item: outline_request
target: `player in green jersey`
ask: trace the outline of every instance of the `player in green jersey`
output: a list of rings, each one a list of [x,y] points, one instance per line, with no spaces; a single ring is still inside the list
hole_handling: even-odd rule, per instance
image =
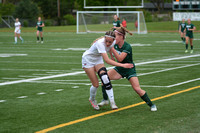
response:
[[[122,25],[117,15],[112,16],[114,17],[113,24],[113,25],[112,29],[115,30],[117,26],[118,27],[122,26]]]
[[[41,17],[38,17],[38,21],[36,26],[37,30],[37,43],[39,43],[39,34],[41,38],[41,43],[43,43],[43,27],[45,26],[43,22],[41,21]]]
[[[188,42],[190,41],[191,50],[190,53],[193,53],[193,31],[197,29],[196,28],[191,22],[191,19],[188,19],[185,31],[186,31],[186,48],[185,53],[189,52],[188,51]]]
[[[186,26],[185,19],[182,19],[182,21],[179,26],[179,31],[181,38],[183,42],[184,45],[185,43],[185,30]]]
[[[135,66],[132,68],[128,68],[130,69],[120,67],[116,67],[108,71],[108,75],[111,81],[112,80],[117,80],[126,77],[129,81],[132,87],[141,98],[150,106],[152,112],[153,111],[157,111],[157,107],[152,102],[145,91],[140,88],[140,86],[138,78],[137,78],[135,65],[132,58],[132,49],[131,45],[124,41],[126,32],[131,33],[123,27],[119,27],[121,28],[116,28],[115,33],[116,39],[116,43],[112,49],[111,47],[111,50],[118,62],[123,63],[131,63]],[[100,103],[97,105],[101,106],[105,105],[109,103],[107,99],[108,99],[103,86],[102,87],[103,96],[104,100]]]

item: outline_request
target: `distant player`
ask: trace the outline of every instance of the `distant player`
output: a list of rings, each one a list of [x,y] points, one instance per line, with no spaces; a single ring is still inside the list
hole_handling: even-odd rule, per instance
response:
[[[115,30],[117,26],[118,27],[122,26],[122,25],[117,15],[114,15],[113,18],[114,18],[113,23],[113,28],[111,29]]]
[[[125,19],[123,17],[122,26],[126,28],[127,28],[127,23]]]
[[[107,74],[107,71],[104,64],[104,60],[107,64],[128,68],[134,67],[133,66],[133,64],[128,63],[122,64],[114,61],[109,58],[107,54],[114,45],[115,43],[115,35],[113,31],[110,31],[106,32],[105,36],[94,41],[91,47],[83,53],[82,60],[82,67],[91,81],[92,85],[90,88],[90,96],[89,100],[92,106],[95,110],[99,110],[99,107],[95,99],[98,86],[99,86],[99,82],[97,77],[96,74],[97,73],[102,82],[106,92],[109,98],[111,107],[112,109],[116,109],[118,108],[115,103],[114,98],[113,90],[112,85],[109,78]]]
[[[188,19],[187,23],[188,22],[186,25],[186,30],[185,28],[186,34],[186,48],[185,53],[189,52],[188,51],[188,43],[190,39],[190,43],[191,49],[190,53],[193,53],[193,31],[197,29],[196,28],[191,22],[191,19]]]
[[[36,26],[37,30],[37,43],[39,43],[40,42],[39,39],[39,33],[41,38],[41,42],[42,44],[43,42],[43,27],[45,26],[43,22],[41,21],[41,17],[38,17],[38,21]]]
[[[134,63],[132,57],[132,48],[130,44],[125,41],[124,41],[126,33],[127,32],[132,35],[128,30],[123,27],[119,27],[121,28],[117,28],[114,32],[115,32],[116,39],[116,43],[112,49],[111,47],[111,51],[114,55],[118,62],[123,63],[132,63],[134,66],[133,68],[128,68],[116,67],[108,71],[108,75],[111,81],[112,80],[117,80],[126,77],[129,81],[131,85],[134,90],[150,107],[151,111],[157,111],[157,107],[152,102],[145,91],[140,88],[139,80],[138,80]],[[103,98],[105,99],[100,103],[97,105],[102,106],[108,104],[107,96],[106,95],[104,90],[104,86],[102,86]]]
[[[14,26],[15,24],[15,29],[14,34],[15,32],[15,39],[14,37],[15,41],[15,44],[17,44],[17,36],[22,42],[23,44],[23,39],[20,35],[21,31],[21,23],[20,23],[18,18],[17,17],[15,22]]]
[[[179,25],[179,31],[181,38],[183,42],[184,45],[185,43],[185,30],[186,26],[185,19],[182,19],[182,21]]]

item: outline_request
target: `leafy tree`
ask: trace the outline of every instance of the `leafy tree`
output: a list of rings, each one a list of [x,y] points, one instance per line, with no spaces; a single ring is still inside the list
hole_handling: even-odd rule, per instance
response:
[[[14,15],[16,17],[30,19],[36,19],[38,17],[39,13],[39,8],[38,10],[37,4],[36,4],[32,2],[30,1],[32,0],[22,0],[16,7]]]
[[[0,4],[0,15],[2,16],[9,15],[13,15],[15,8],[16,7],[12,4],[10,3],[6,3],[4,4]]]

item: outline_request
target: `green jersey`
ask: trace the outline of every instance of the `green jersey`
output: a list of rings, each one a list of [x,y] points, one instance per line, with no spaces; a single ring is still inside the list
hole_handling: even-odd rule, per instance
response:
[[[42,31],[42,27],[39,26],[42,26],[43,22],[42,21],[38,21],[37,24],[38,28],[37,26],[37,30]]]
[[[121,20],[116,20],[118,21],[113,21],[113,26],[116,27],[120,27],[121,22],[119,21]],[[115,30],[115,29],[114,28],[114,30]]]
[[[127,53],[127,55],[123,61],[119,63],[133,63],[132,54],[132,49],[131,45],[126,42],[124,42],[124,44],[120,49],[119,47],[116,43],[114,46],[115,50],[119,53],[117,54],[121,54],[123,52]]]
[[[185,32],[184,31],[186,27],[186,23],[182,23],[181,21],[180,25],[181,29],[181,32]]]
[[[194,25],[192,24],[187,24],[186,27],[186,36],[191,37],[189,38],[193,38],[193,31],[188,30],[190,29],[193,29],[194,27]]]
[[[115,50],[119,53],[117,54],[121,54],[123,52],[127,53],[127,55],[123,61],[119,63],[131,63],[135,66],[133,68],[129,68],[117,67],[113,68],[124,78],[125,77],[129,80],[130,78],[135,77],[137,76],[136,71],[136,69],[135,65],[133,61],[132,54],[132,49],[131,45],[126,42],[125,41],[123,45],[120,49],[119,47],[116,43],[114,46]]]

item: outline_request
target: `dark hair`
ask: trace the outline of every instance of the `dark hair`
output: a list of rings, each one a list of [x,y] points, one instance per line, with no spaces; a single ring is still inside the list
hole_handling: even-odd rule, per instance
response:
[[[111,37],[115,38],[115,33],[112,31],[107,31],[105,34],[105,36],[111,36]]]

